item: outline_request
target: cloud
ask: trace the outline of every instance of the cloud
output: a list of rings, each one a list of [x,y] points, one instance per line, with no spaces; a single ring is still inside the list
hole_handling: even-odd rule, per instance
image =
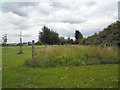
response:
[[[74,35],[73,36],[74,32],[75,29],[73,25],[69,23],[59,22],[51,22],[53,23],[48,23],[47,26],[55,31],[57,30],[58,33],[60,33],[60,36],[65,36],[63,37],[67,36],[66,37],[68,36],[73,37]]]
[[[75,13],[67,10],[65,9],[61,9],[59,10],[54,13],[53,12],[54,21],[58,21],[61,22],[74,24],[75,23],[81,23],[87,21],[87,19],[83,17],[82,18],[79,14],[75,14],[76,12]]]
[[[0,25],[1,23],[3,27],[3,34],[7,33],[8,35],[8,42],[19,42],[19,32],[22,31],[23,35],[23,41],[30,41],[33,39],[38,40],[38,34],[42,27],[45,25],[52,29],[56,31],[60,34],[60,36],[68,37],[69,36],[73,38],[75,30],[78,30],[86,37],[95,33],[96,32],[97,33],[102,30],[110,24],[118,19],[118,3],[116,2],[99,2],[97,1],[85,2],[82,0],[81,1],[77,0],[73,1],[74,0],[67,1],[55,0],[52,1],[48,0],[37,2],[36,1],[28,2],[27,1],[25,2],[3,2],[2,7],[2,17],[0,17],[0,19],[2,22],[0,20]]]
[[[9,12],[9,11],[19,15],[22,16],[27,16],[28,14],[28,10],[27,12],[26,7],[29,8],[33,6],[37,5],[37,3],[31,2],[4,2],[2,5],[2,11],[5,12]]]

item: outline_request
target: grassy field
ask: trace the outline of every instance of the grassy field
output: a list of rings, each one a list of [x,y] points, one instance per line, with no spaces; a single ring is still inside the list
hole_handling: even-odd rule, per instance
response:
[[[2,81],[3,79],[2,86],[4,88],[117,88],[118,86],[118,64],[116,64],[115,65],[117,56],[116,51],[117,53],[116,49],[103,49],[103,51],[105,51],[109,50],[110,54],[111,53],[110,55],[105,57],[106,59],[105,60],[109,58],[114,64],[106,64],[90,65],[92,64],[84,65],[77,65],[72,64],[72,66],[68,66],[68,64],[62,65],[65,63],[59,65],[59,64],[55,67],[40,68],[35,68],[25,65],[26,60],[29,60],[31,57],[31,47],[29,46],[23,46],[24,54],[15,54],[18,52],[19,48],[20,47],[3,47],[2,65],[3,67],[3,74]],[[45,50],[45,53],[42,53],[42,58],[41,56],[40,60],[45,60],[46,55],[51,52],[54,48],[58,47],[60,51],[62,51],[64,46],[48,46],[48,48],[54,47],[50,50],[48,49],[48,53],[46,53],[47,49],[46,50],[44,46],[36,46],[37,53],[38,52],[44,52]],[[66,46],[71,48],[74,52],[73,47],[77,50],[80,47],[76,46]],[[56,56],[62,55],[60,52],[56,53],[56,48],[54,53],[53,51],[52,53]],[[65,60],[66,58],[71,56],[70,53],[68,53],[68,56],[67,56],[64,51],[65,57],[64,55]],[[97,47],[96,48],[92,51],[98,53],[94,50],[102,50],[101,48]],[[54,55],[50,54],[47,58],[48,60],[49,56],[54,59]],[[77,52],[75,56],[73,55],[71,59],[70,57],[70,61],[74,58],[75,58],[78,52]],[[106,51],[103,55],[108,55],[108,53]],[[93,55],[93,54],[86,51],[88,54]],[[91,49],[90,48],[89,46],[88,49],[84,49],[87,50]],[[66,52],[72,52],[68,50],[68,51]],[[40,56],[39,54],[37,58]],[[102,54],[102,53],[100,54],[101,56]],[[84,58],[84,53],[83,56]],[[95,55],[95,57],[94,60],[96,57]]]

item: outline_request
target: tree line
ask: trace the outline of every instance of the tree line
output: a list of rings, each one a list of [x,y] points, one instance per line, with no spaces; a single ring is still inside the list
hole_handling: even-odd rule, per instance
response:
[[[120,21],[117,21],[115,22],[110,25],[109,25],[97,34],[98,33],[95,33],[91,36],[87,37],[89,38],[84,38],[81,40],[81,44],[86,45],[94,45],[109,46],[119,46],[120,42],[120,31],[119,33],[120,27]]]
[[[58,33],[54,31],[49,29],[47,26],[43,26],[42,31],[43,32],[39,32],[39,37],[38,44],[52,45],[56,45],[56,44],[60,45],[69,44],[79,44],[80,40],[84,37],[83,36],[80,31],[76,30],[75,33],[75,41],[71,38],[68,36],[68,38],[66,39],[63,37],[59,37],[59,34]]]
[[[94,45],[109,46],[119,46],[120,42],[120,31],[119,33],[120,27],[120,21],[117,21],[115,22],[110,25],[109,25],[101,31],[98,33],[94,33],[93,35],[86,37],[88,38],[83,37],[82,33],[78,30],[75,30],[74,34],[75,40],[74,40],[68,36],[68,38],[63,37],[59,37],[59,33],[52,30],[46,26],[43,26],[42,30],[43,31],[39,32],[39,35],[38,42],[35,44],[40,45],[57,45],[72,44],[88,45]],[[4,36],[3,34],[2,41],[2,46],[8,45],[6,44],[8,39],[7,38],[7,34],[5,34]],[[28,43],[28,45],[32,45],[30,44]]]
[[[39,32],[39,39],[37,43],[38,44],[52,45],[56,45],[57,43],[57,45],[72,44],[88,45],[95,45],[110,46],[118,46],[118,45],[120,42],[120,32],[119,34],[120,26],[120,21],[117,21],[113,23],[112,24],[105,28],[97,34],[97,33],[92,34],[94,35],[89,36],[86,38],[84,38],[82,34],[79,30],[75,30],[75,31],[74,35],[75,39],[74,41],[73,39],[69,37],[66,39],[63,37],[59,37],[59,34],[56,32],[50,29],[46,26],[43,26],[42,30],[43,31]]]

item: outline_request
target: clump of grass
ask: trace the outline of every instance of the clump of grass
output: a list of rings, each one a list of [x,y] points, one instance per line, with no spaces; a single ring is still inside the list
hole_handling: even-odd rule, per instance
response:
[[[39,67],[48,67],[65,66],[75,66],[88,65],[105,64],[117,64],[118,62],[118,53],[117,48],[113,48],[112,46],[111,48],[105,47],[91,46],[87,46],[71,45],[66,45],[64,46],[51,46],[45,47],[39,50],[38,48],[36,51],[36,59],[35,57],[36,62],[34,62],[31,60],[27,60],[26,63],[28,66]]]

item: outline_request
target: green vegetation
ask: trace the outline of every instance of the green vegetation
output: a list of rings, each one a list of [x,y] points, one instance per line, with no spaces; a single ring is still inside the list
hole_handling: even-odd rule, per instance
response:
[[[102,30],[97,34],[98,33],[94,33],[93,35],[86,37],[88,38],[83,38],[83,36],[79,30],[75,30],[75,40],[71,39],[68,35],[68,38],[66,39],[63,37],[59,37],[59,33],[55,32],[51,30],[47,27],[45,25],[42,29],[42,32],[39,33],[39,40],[37,44],[46,44],[50,45],[61,44],[63,45],[68,44],[75,44],[88,45],[107,46],[118,46],[118,45],[120,42],[120,31],[119,33],[120,25],[120,21],[117,21],[113,23]]]
[[[65,45],[63,46],[51,46],[45,47],[41,49],[36,49],[36,59],[35,57],[36,62],[35,62],[31,60],[30,59],[26,61],[26,64],[30,66],[37,67],[47,67],[64,66],[74,66],[89,65],[106,64],[118,64],[118,49],[114,47],[115,48],[111,47],[106,47],[102,48],[104,47],[92,46],[88,46],[72,45]]]
[[[1,87],[6,88],[117,88],[118,86],[118,64],[93,65],[77,66],[69,66],[71,67],[65,66],[58,66],[54,68],[53,67],[45,68],[34,68],[24,65],[24,63],[27,59],[31,58],[31,47],[29,46],[24,46],[23,48],[24,54],[15,54],[19,51],[19,47],[15,46],[13,47],[2,47],[3,51],[2,59],[3,69],[3,83],[2,81],[3,86]],[[86,48],[82,46],[49,46],[46,48],[43,46],[36,46],[36,49],[38,52],[44,52],[49,53],[49,57],[50,55],[50,51],[52,56],[52,50],[55,55],[59,54],[62,55],[63,54],[59,52],[62,52],[66,55],[66,57],[74,58],[76,56],[72,55],[74,56],[70,55],[72,54],[71,49],[75,54],[74,49],[78,52],[76,53],[78,53],[84,56],[83,52],[84,53],[86,53],[91,56],[91,55],[95,55],[90,52],[96,52],[96,54],[98,50],[101,50],[97,53],[102,53],[99,55],[104,55],[104,59],[105,57],[108,61],[108,56],[110,61],[113,60],[110,58],[114,58],[114,60],[117,56],[116,52],[117,53],[116,49],[111,48],[107,48],[91,47],[86,47]],[[61,50],[57,53],[54,52],[54,48],[55,50],[59,49]],[[46,56],[46,54],[44,53],[43,54],[41,53],[42,55]],[[107,50],[108,50],[110,54],[109,56]],[[65,54],[65,52],[68,52],[68,54]],[[86,50],[88,51],[84,51],[84,49]],[[79,51],[80,49],[81,51],[81,52]],[[103,51],[104,54],[102,54]],[[76,54],[74,55],[79,55],[77,54]],[[66,48],[65,50],[63,49]],[[71,58],[70,61],[72,60]]]
[[[83,38],[83,36],[80,31],[76,30],[75,33],[75,44],[79,44],[80,42]]]
[[[46,45],[46,44],[51,45],[60,43],[59,42],[59,34],[58,33],[54,31],[49,29],[48,27],[44,26],[43,25],[42,32],[39,33],[39,42],[37,43],[42,43]]]
[[[119,33],[120,27],[120,21],[117,21],[113,23],[107,27],[102,30],[104,31],[102,31],[97,34],[95,32],[95,34],[91,36],[86,39],[85,38],[82,42],[82,44],[89,45],[95,45],[110,46],[118,46],[118,45],[120,42],[120,31]]]

